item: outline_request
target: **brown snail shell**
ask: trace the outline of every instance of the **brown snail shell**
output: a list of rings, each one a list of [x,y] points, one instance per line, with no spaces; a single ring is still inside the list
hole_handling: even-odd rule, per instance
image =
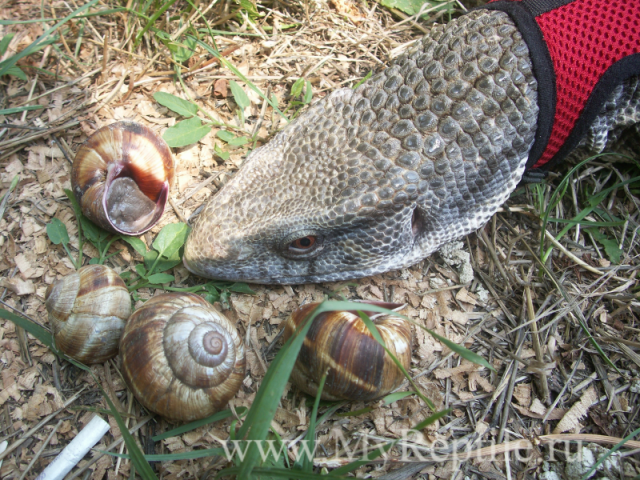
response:
[[[174,174],[174,162],[169,148],[162,138],[146,127],[134,122],[122,121],[101,128],[88,138],[78,150],[72,168],[71,184],[75,196],[85,216],[104,229],[116,233],[131,235],[138,235],[150,229],[158,222],[164,211]]]
[[[88,265],[48,286],[45,296],[45,304],[57,348],[67,355],[85,364],[101,363],[117,355],[119,342],[125,324],[131,313],[131,301],[126,285],[116,272],[103,265]]]
[[[221,409],[239,390],[245,375],[245,352],[244,345],[234,325],[200,296],[188,293],[165,293],[152,298],[132,314],[121,339],[120,350],[123,377],[137,399],[149,410],[173,420],[190,421],[206,417]]]
[[[320,397],[325,400],[347,400],[362,401],[371,400],[388,394],[398,387],[405,379],[403,374],[379,343],[375,340],[362,320],[355,311],[335,311],[319,313],[309,329],[291,375],[291,381],[303,391],[313,396],[317,394],[318,385],[325,371],[329,371]],[[411,360],[412,333],[410,324],[401,318],[387,316],[373,320],[388,349],[396,356],[405,369],[409,368]],[[301,307],[292,313],[286,321],[284,335],[285,340],[291,336],[297,327],[312,311],[319,303],[312,303]],[[362,309],[366,312],[366,303],[394,309],[402,305],[369,301],[365,301]]]

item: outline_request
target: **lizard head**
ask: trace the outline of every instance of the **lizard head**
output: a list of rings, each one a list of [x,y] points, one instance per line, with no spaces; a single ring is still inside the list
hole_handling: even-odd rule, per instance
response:
[[[434,27],[415,47],[355,90],[340,89],[325,97],[273,138],[271,142],[251,153],[239,171],[217,194],[198,217],[185,247],[184,264],[192,272],[205,277],[263,283],[305,283],[350,279],[407,267],[420,261],[441,246],[482,226],[506,199],[520,180],[534,138],[538,113],[537,88],[526,44],[507,13],[474,11],[443,26]]]
[[[414,248],[415,236],[412,226],[413,207],[418,196],[418,175],[410,171],[408,181],[403,179],[387,159],[379,158],[392,172],[384,172],[361,149],[353,131],[341,124],[344,113],[355,110],[350,104],[354,92],[346,89],[335,92],[277,135],[270,143],[252,152],[236,175],[225,185],[198,216],[185,248],[184,264],[192,272],[205,277],[263,283],[302,283],[328,281],[364,276],[402,266],[404,257]]]

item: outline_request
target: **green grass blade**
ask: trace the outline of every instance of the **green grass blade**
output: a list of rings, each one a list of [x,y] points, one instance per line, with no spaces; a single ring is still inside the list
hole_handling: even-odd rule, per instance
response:
[[[24,111],[30,111],[42,109],[44,108],[44,106],[38,105],[34,106],[26,106],[4,109],[0,110],[0,115],[7,115],[11,114],[20,113]]]
[[[169,0],[156,11],[152,16],[147,23],[143,28],[136,36],[134,43],[134,48],[138,46],[144,34],[152,27],[156,20],[166,12],[177,0]]]
[[[157,477],[140,449],[128,429],[122,417],[109,397],[102,387],[98,378],[94,376],[94,379],[107,403],[114,418],[115,418],[124,440],[129,452],[129,455],[134,466],[138,474],[145,480],[157,480]]]
[[[315,436],[317,415],[322,393],[328,372],[325,372],[321,378],[312,410],[309,423],[308,429],[304,439],[301,441],[310,443],[308,451],[313,455],[315,451]],[[308,458],[310,457],[305,455],[303,459],[302,454],[296,461],[294,465],[294,469],[309,472],[313,472],[313,458]]]
[[[217,447],[216,448],[188,451],[190,452],[184,452],[169,454],[153,454],[143,455],[146,462],[169,461],[190,460],[215,456],[225,456],[225,448]],[[131,459],[131,455],[112,452],[102,452],[112,456],[127,459]]]
[[[451,350],[463,358],[471,362],[485,367],[492,371],[496,371],[495,369],[487,360],[471,351],[441,336],[430,330],[425,327],[422,328],[428,332],[431,336],[435,338],[445,345]]]
[[[310,473],[299,471],[294,472],[290,469],[286,469],[271,467],[269,468],[256,468],[252,471],[257,475],[262,476],[262,478],[273,477],[294,480],[316,480],[320,479],[335,480],[345,480],[347,477],[333,473],[323,474]],[[245,479],[249,477],[241,477],[241,467],[233,467],[220,471],[216,476],[216,478],[229,475],[236,475],[238,479]]]
[[[336,475],[340,475],[348,473],[361,467],[390,450],[393,447],[399,442],[399,438],[398,440],[391,441],[385,445],[378,448],[364,456],[363,460],[358,460],[350,463],[344,466],[338,468],[332,471],[332,474]]]
[[[611,449],[601,456],[596,463],[592,465],[588,472],[585,473],[581,480],[585,480],[589,479],[596,470],[601,465],[614,453],[624,446],[626,442],[632,439],[640,433],[640,428],[635,430],[623,439]],[[639,477],[633,477],[636,479]]]
[[[221,56],[219,52],[200,40],[196,39],[197,43],[220,61],[220,63],[226,67],[237,77],[262,98],[267,101],[272,108],[283,118],[289,123],[289,118],[282,113],[275,102],[269,98],[259,89],[234,66],[225,58]]]
[[[411,429],[419,431],[427,426],[444,417],[449,414],[453,409],[449,408],[436,413],[432,415],[420,422]]]
[[[92,0],[76,10],[61,20],[52,27],[47,30],[26,48],[18,53],[1,62],[0,63],[0,76],[5,75],[9,69],[15,65],[17,61],[33,53],[43,46],[42,43],[46,39],[62,25],[71,19],[98,3],[98,0]]]
[[[0,25],[4,26],[13,25],[18,25],[57,21],[57,18],[42,18],[44,19],[24,20],[0,20]],[[122,12],[130,10],[124,7],[119,7],[117,8],[107,9],[81,15],[76,15],[75,19],[76,18],[87,18],[104,15],[104,16]]]
[[[217,413],[216,413],[206,418],[192,422],[152,437],[152,440],[156,442],[168,438],[182,434],[196,429],[208,424],[217,422],[219,421],[233,416],[233,412],[228,409]],[[246,407],[237,407],[236,412],[241,416],[248,410]]]
[[[55,347],[53,337],[51,333],[43,327],[27,319],[12,313],[4,309],[0,308],[0,318],[3,318],[12,322],[16,325],[22,328],[52,350],[57,355],[61,355]]]

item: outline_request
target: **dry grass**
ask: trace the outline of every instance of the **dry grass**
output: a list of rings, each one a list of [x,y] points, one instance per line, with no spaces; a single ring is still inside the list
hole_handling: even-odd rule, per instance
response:
[[[541,211],[548,205],[554,188],[523,187],[483,230],[463,240],[475,273],[473,283],[461,286],[457,271],[437,255],[409,270],[335,284],[275,287],[255,286],[256,295],[231,294],[229,305],[218,305],[248,339],[248,375],[232,406],[249,406],[279,345],[279,325],[297,305],[336,294],[350,299],[367,298],[407,303],[406,314],[439,334],[464,345],[491,361],[496,374],[459,359],[431,337],[416,331],[411,375],[438,409],[451,408],[451,413],[405,441],[407,451],[425,456],[424,463],[374,462],[355,471],[358,476],[380,478],[539,478],[546,467],[563,472],[567,452],[551,452],[549,445],[560,438],[599,442],[608,447],[640,426],[637,370],[640,365],[637,274],[638,181],[609,191],[586,219],[603,222],[609,214],[624,223],[592,232],[576,227],[557,241],[545,264],[540,262]],[[77,249],[77,224],[63,188],[69,188],[70,161],[79,144],[98,127],[126,118],[141,122],[161,133],[178,121],[174,115],[152,99],[157,91],[191,99],[221,122],[233,125],[261,143],[285,124],[260,97],[245,88],[252,102],[241,123],[225,81],[237,77],[200,48],[180,69],[182,80],[177,81],[175,60],[157,35],[145,34],[138,48],[133,45],[145,22],[129,11],[69,21],[60,40],[19,62],[29,81],[4,76],[0,85],[2,108],[41,104],[41,110],[2,116],[0,124],[0,195],[6,194],[15,175],[20,179],[0,217],[0,300],[3,307],[46,325],[43,297],[48,284],[75,269],[62,249],[49,241],[44,226],[54,217],[64,222]],[[261,90],[277,96],[281,110],[290,102],[289,89],[299,76],[312,82],[315,99],[336,88],[352,85],[425,30],[430,22],[405,21],[376,4],[262,2],[259,11],[265,14],[254,25],[246,20],[246,12],[233,2],[198,4],[210,26],[230,33],[215,38],[224,57]],[[23,442],[3,460],[1,478],[34,478],[98,410],[108,408],[92,377],[68,363],[59,361],[47,348],[8,321],[0,321],[2,387],[0,391],[0,441]],[[362,446],[363,437],[374,443],[400,438],[404,431],[431,414],[422,401],[412,395],[386,406],[382,402],[345,404],[337,412],[371,411],[351,416],[331,416],[318,426],[317,466],[338,466]],[[214,154],[214,148],[230,149],[212,130],[200,143],[174,151],[178,167],[171,205],[157,227],[142,238],[149,245],[162,226],[189,217],[231,177],[243,160],[247,148],[234,149],[226,162]],[[156,443],[150,437],[170,428],[162,418],[150,418],[125,387],[114,360],[91,369],[118,407],[145,453],[170,453],[217,447],[216,438],[229,438],[228,420]],[[597,193],[638,174],[632,163],[614,164],[606,157],[581,167],[550,217],[574,218]],[[287,388],[271,428],[286,440],[299,439],[309,423],[310,400],[293,388]],[[227,463],[223,457],[152,464],[162,478],[210,478]],[[34,2],[4,2],[2,19],[60,18],[70,13],[76,2],[54,2],[41,7]],[[154,25],[176,40],[191,24],[203,29],[203,19],[187,5],[177,1]],[[131,474],[130,461],[96,453],[79,464],[93,470],[91,478],[128,478]],[[6,55],[22,50],[44,31],[41,23],[0,27],[16,34]],[[138,255],[121,242],[114,243],[109,263],[121,273],[132,269]],[[111,416],[112,429],[96,448],[123,452],[122,435]],[[597,235],[613,239],[621,248],[620,264],[612,264]],[[614,478],[639,474],[638,456],[631,452]],[[497,444],[495,457],[482,450],[460,464],[451,455],[458,449],[475,450]],[[198,283],[183,267],[175,267],[176,286]],[[565,223],[546,223],[545,237],[556,235]],[[138,305],[158,292],[142,288]],[[90,245],[84,247],[85,261],[98,254]],[[529,448],[529,456],[516,455],[521,448]],[[436,451],[439,463],[427,458]]]

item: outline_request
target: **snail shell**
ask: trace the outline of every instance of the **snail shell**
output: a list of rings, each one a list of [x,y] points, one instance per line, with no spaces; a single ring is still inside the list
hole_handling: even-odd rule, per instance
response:
[[[85,216],[106,230],[129,235],[138,235],[152,228],[159,220],[163,213],[174,174],[174,164],[172,155],[166,143],[150,129],[134,122],[122,121],[104,127],[95,132],[78,150],[72,168],[71,184],[75,196]]]
[[[69,356],[85,364],[101,363],[117,355],[119,342],[125,324],[131,313],[131,301],[126,285],[116,272],[103,265],[88,265],[48,286],[45,296],[45,304],[57,348]]]
[[[318,385],[325,371],[328,371],[321,398],[325,400],[347,400],[362,401],[371,400],[385,395],[398,388],[405,378],[403,374],[383,348],[373,337],[364,323],[355,311],[336,311],[319,313],[309,329],[300,351],[290,378],[292,382],[305,392],[313,396],[317,394]],[[405,369],[409,368],[411,360],[412,333],[409,323],[397,317],[383,317],[373,320],[388,349],[396,356]],[[284,338],[288,339],[299,325],[319,303],[310,303],[294,311],[285,322]],[[362,303],[364,312],[368,303],[391,309],[397,308],[402,305],[370,301]]]
[[[171,420],[190,421],[206,417],[221,409],[238,391],[245,375],[245,354],[244,345],[234,325],[201,297],[188,293],[166,293],[154,297],[133,313],[125,329],[120,346],[123,376],[135,396],[148,409]]]

